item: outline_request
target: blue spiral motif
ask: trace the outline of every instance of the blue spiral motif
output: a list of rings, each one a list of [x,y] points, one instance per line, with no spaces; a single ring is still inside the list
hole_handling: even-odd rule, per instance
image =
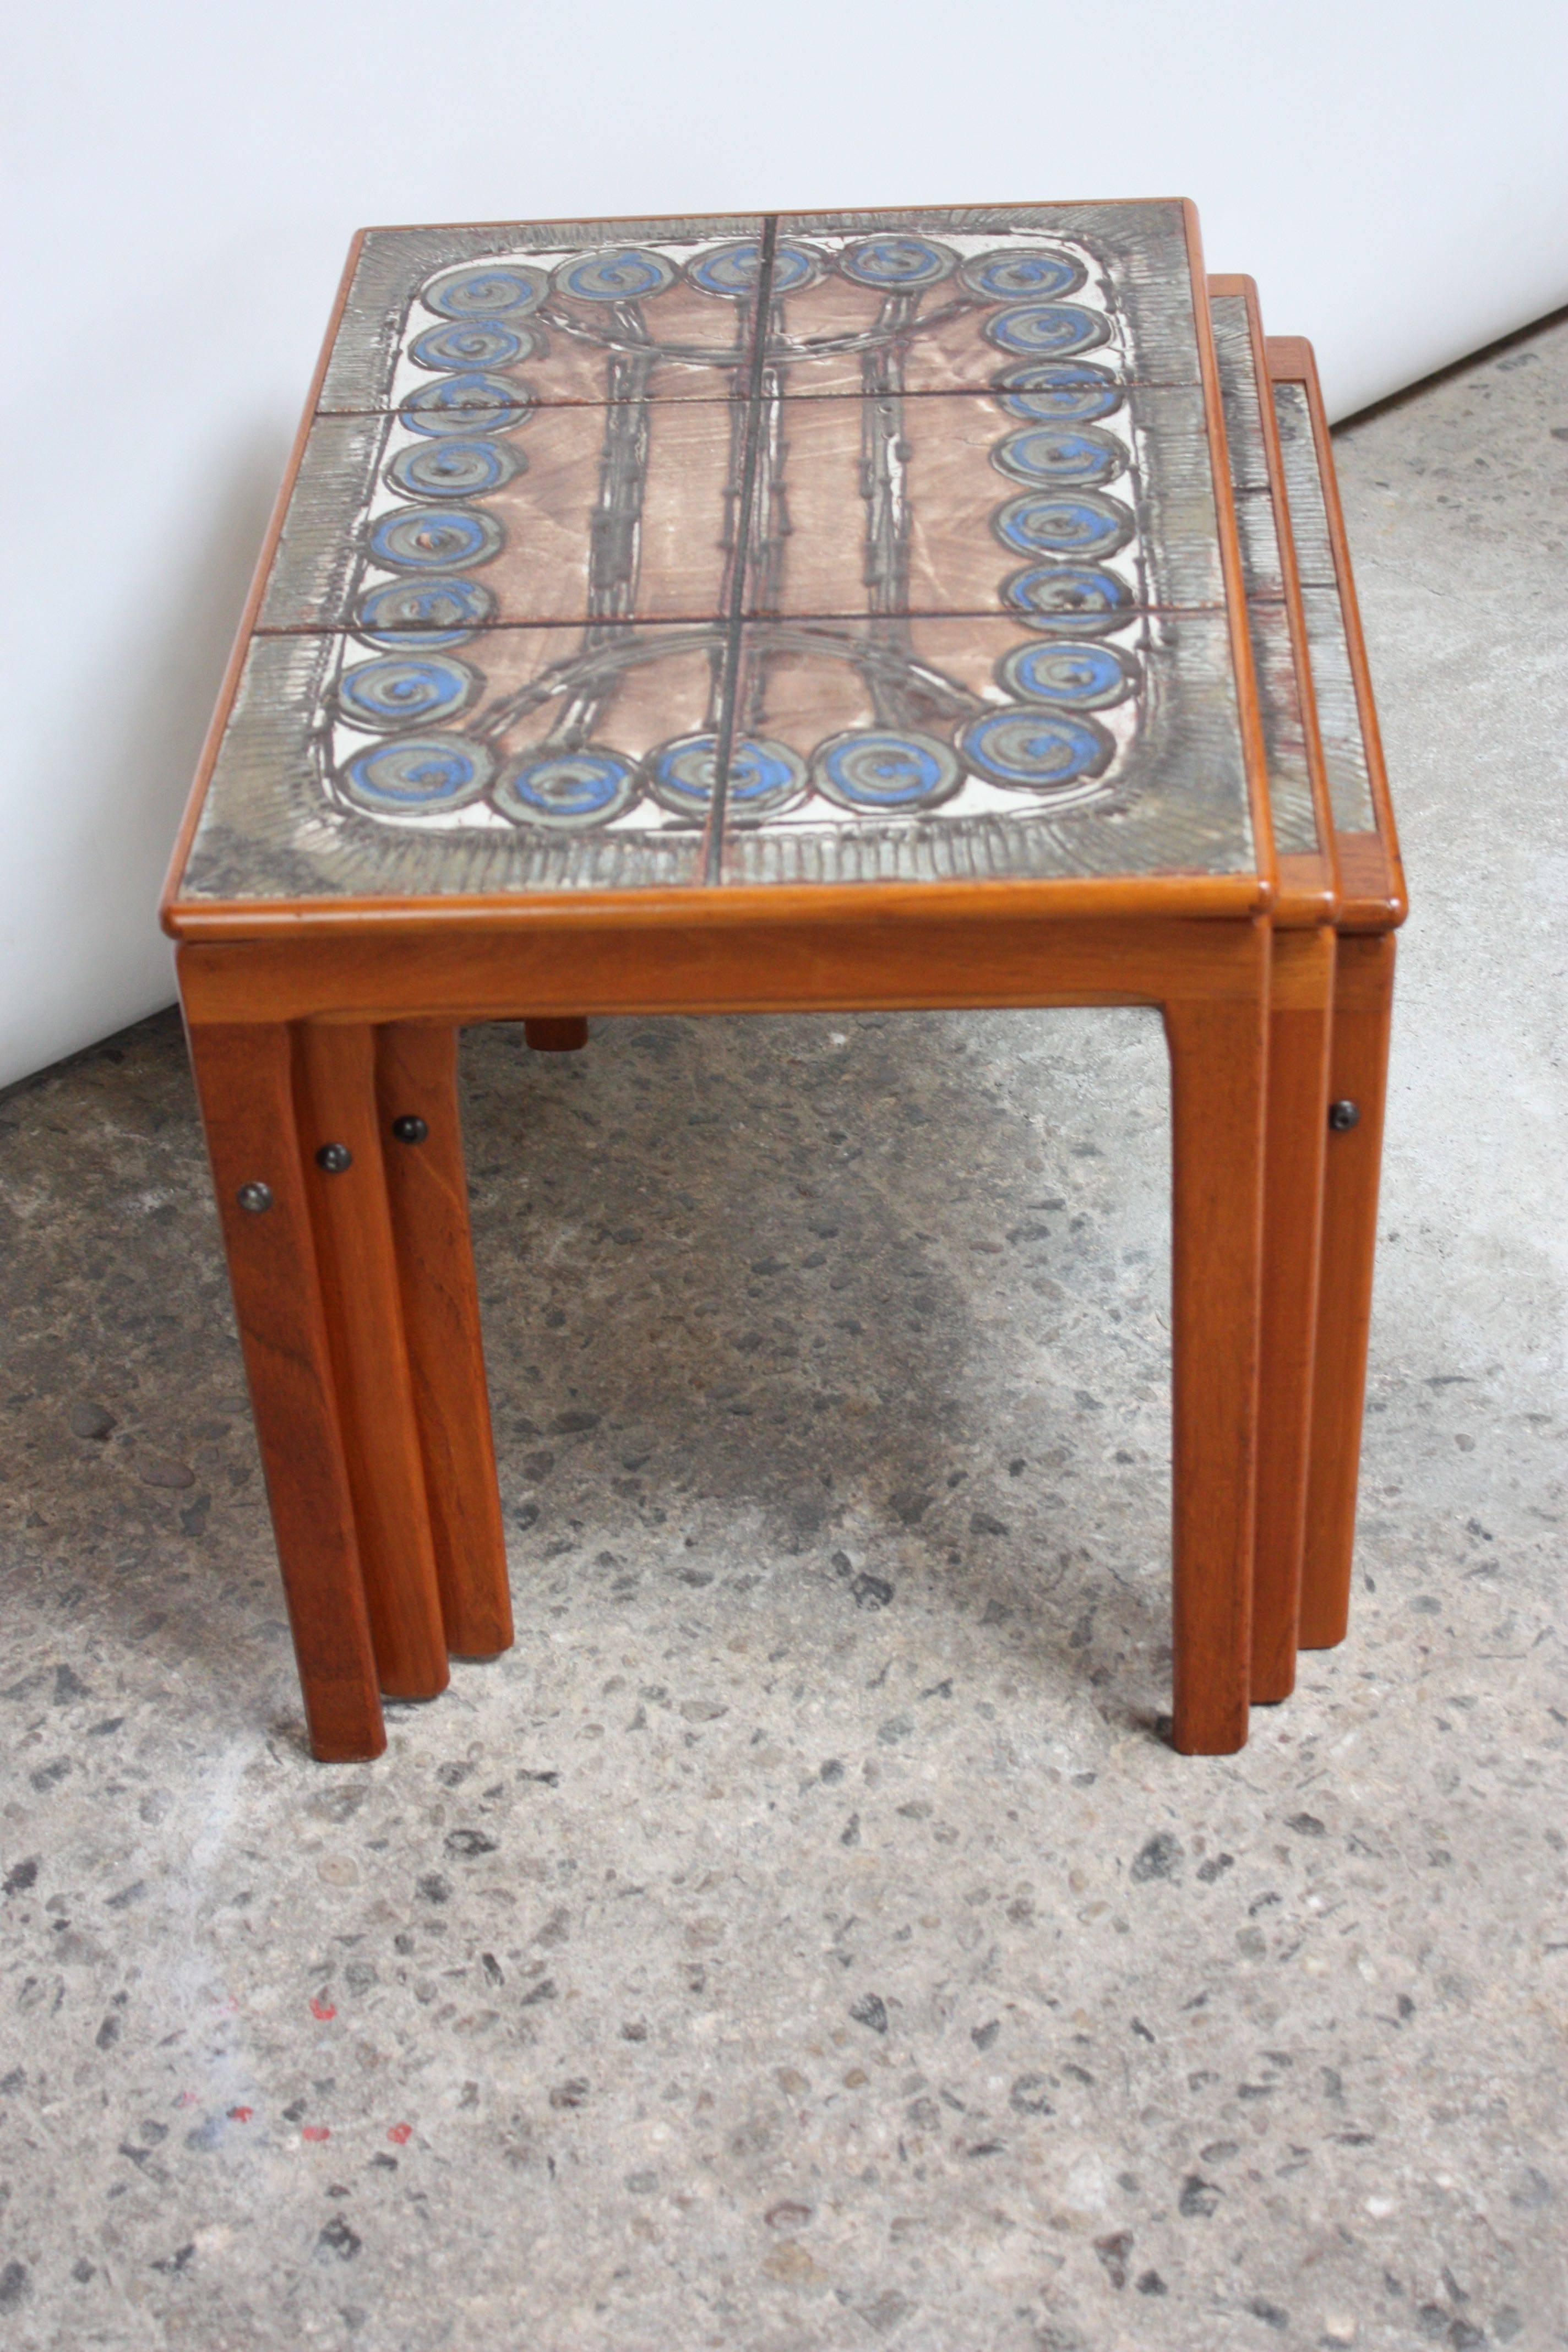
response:
[[[371,529],[367,543],[372,559],[389,569],[430,572],[463,569],[489,561],[502,546],[502,531],[494,518],[481,510],[428,506],[395,509],[380,518]]]
[[[1117,499],[1090,491],[1075,494],[1030,493],[1011,499],[993,516],[993,529],[1005,544],[1023,553],[1060,553],[1101,560],[1126,545],[1136,529],[1131,512]]]
[[[819,744],[812,758],[812,781],[826,798],[851,811],[900,814],[931,809],[949,800],[961,787],[963,773],[950,744],[937,738],[911,731],[861,728],[844,731]]]
[[[1094,721],[1055,710],[996,711],[972,722],[963,732],[960,748],[970,770],[990,782],[1009,787],[1045,792],[1059,790],[1101,773],[1115,751],[1114,739]]]
[[[478,800],[489,782],[493,763],[485,745],[451,735],[435,734],[404,738],[374,746],[357,754],[337,772],[338,786],[355,805],[380,815],[456,809]]]
[[[725,803],[741,822],[758,822],[795,803],[807,791],[806,765],[790,747],[766,739],[739,738],[731,745]],[[643,772],[655,800],[673,813],[689,817],[702,817],[711,804],[718,774],[717,735],[706,731],[668,742],[647,756]]]
[[[1094,488],[1113,478],[1127,467],[1128,451],[1112,436],[1087,427],[1037,424],[1014,432],[991,451],[991,463],[1016,481]]]
[[[487,495],[505,486],[527,463],[523,453],[497,439],[465,440],[441,438],[405,446],[386,469],[387,481],[404,496],[431,499],[469,498]]]
[[[856,283],[884,292],[918,291],[942,281],[952,273],[959,258],[952,249],[933,240],[906,235],[886,234],[861,240],[837,255],[836,266],[839,272]]]
[[[555,292],[582,300],[626,303],[650,299],[663,291],[675,281],[676,270],[662,256],[645,248],[629,247],[610,249],[561,264],[552,275]]]
[[[405,398],[397,414],[409,429],[425,436],[496,434],[512,431],[522,420],[520,413],[534,397],[526,385],[493,374],[473,373],[444,376]]]
[[[1011,369],[996,380],[1004,396],[1001,404],[1013,415],[1030,420],[1088,423],[1113,414],[1121,404],[1126,394],[1109,370],[1090,362],[1043,361]]]
[[[455,321],[424,331],[409,345],[409,355],[416,364],[430,370],[447,372],[478,370],[503,366],[533,355],[541,339],[528,327],[515,329],[485,320]]]
[[[984,330],[986,339],[1002,351],[1027,357],[1065,357],[1097,347],[1109,340],[1109,323],[1102,316],[1069,303],[1039,303],[1018,306],[1000,312],[986,320]]]
[[[1046,299],[1073,293],[1084,284],[1087,274],[1083,265],[1064,253],[1044,247],[1004,248],[966,260],[961,271],[964,283],[974,292],[994,300],[1011,300],[1021,297]]]
[[[413,632],[421,649],[445,649],[465,643],[494,616],[495,597],[480,582],[455,579],[395,581],[372,588],[361,599],[354,625],[356,634],[368,643],[391,651],[408,651]]]
[[[1034,567],[1011,575],[1001,589],[1004,602],[1032,626],[1053,635],[1098,636],[1123,626],[1133,608],[1132,591],[1123,580],[1098,567],[1058,562]]]
[[[461,266],[440,274],[423,289],[422,299],[427,308],[447,318],[456,320],[521,319],[536,309],[549,287],[545,272],[517,263],[479,263]]]
[[[1131,656],[1110,646],[1068,642],[1047,642],[1020,646],[1003,657],[996,669],[999,681],[1006,692],[1019,700],[1059,704],[1079,711],[1095,710],[1113,706],[1135,691],[1139,683],[1138,668]]]
[[[502,772],[492,796],[498,809],[516,822],[562,831],[577,831],[609,823],[632,804],[637,794],[637,774],[631,763],[616,752],[590,745],[569,752],[533,752],[511,762]]]
[[[704,292],[727,299],[747,299],[756,294],[761,274],[761,246],[758,240],[751,239],[718,247],[687,265],[686,274],[690,282]],[[795,290],[815,279],[820,268],[819,257],[804,247],[781,242],[774,250],[770,288],[774,296]]]
[[[336,699],[341,717],[354,726],[379,731],[446,722],[461,713],[480,686],[478,674],[464,664],[442,655],[419,650],[389,655],[343,670],[337,684]]]

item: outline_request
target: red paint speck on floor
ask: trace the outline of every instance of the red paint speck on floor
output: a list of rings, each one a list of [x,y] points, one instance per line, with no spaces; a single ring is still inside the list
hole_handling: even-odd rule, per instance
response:
[[[336,2013],[335,2005],[312,1996],[310,2002],[310,2012],[319,2021],[327,2021],[335,2018]]]
[[[228,2118],[241,2124],[248,2123],[253,2117],[254,2110],[247,2105],[237,2105],[227,2111]]]
[[[330,2127],[307,2126],[302,2127],[301,2137],[304,2141],[310,2143],[323,2143],[331,2137]]]
[[[413,2126],[406,2123],[401,2123],[389,2129],[387,2137],[392,2143],[400,2147],[405,2145],[412,2135]]]

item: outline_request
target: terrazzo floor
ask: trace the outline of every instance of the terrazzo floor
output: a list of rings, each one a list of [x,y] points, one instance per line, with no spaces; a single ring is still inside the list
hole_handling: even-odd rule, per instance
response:
[[[383,1761],[327,1769],[309,1759],[178,1024],[161,1015],[0,1101],[0,2343],[19,2347],[515,2347],[535,2352],[1169,2352],[1568,2345],[1568,1689],[1563,1674],[1565,1180],[1563,726],[1568,321],[1560,319],[1342,432],[1337,446],[1416,911],[1404,940],[1353,1629],[1228,1760],[1183,1760],[1168,1749],[1166,1068],[1155,1020],[1133,1013],[600,1024],[584,1055],[538,1058],[507,1028],[466,1042],[467,1120],[519,1641],[430,1706],[394,1708]]]

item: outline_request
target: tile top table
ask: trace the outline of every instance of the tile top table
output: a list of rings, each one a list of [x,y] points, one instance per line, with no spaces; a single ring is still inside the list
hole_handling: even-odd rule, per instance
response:
[[[1172,880],[1184,904],[1262,908],[1272,878],[1258,709],[1240,623],[1239,562],[1209,318],[1191,207],[1173,202],[368,232],[353,257],[247,656],[173,903],[184,929],[247,903],[882,882]]]
[[[540,1045],[582,1039],[586,1014],[1140,1003],[1162,1013],[1173,1069],[1173,1738],[1192,1753],[1241,1746],[1250,1704],[1289,1690],[1299,1640],[1339,1640],[1348,1591],[1394,928],[1405,908],[1321,406],[1306,346],[1265,341],[1250,281],[1205,278],[1191,206],[1144,203],[367,231],[357,241],[174,857],[165,897],[312,1743],[321,1757],[372,1756],[384,1741],[378,1693],[433,1696],[449,1659],[504,1648],[512,1630],[468,1227],[455,1077],[458,1025],[521,1018]]]

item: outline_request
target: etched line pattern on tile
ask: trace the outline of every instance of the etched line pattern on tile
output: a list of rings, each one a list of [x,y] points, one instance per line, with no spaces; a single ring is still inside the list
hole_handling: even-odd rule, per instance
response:
[[[1152,630],[1143,557],[1142,454],[1126,393],[1126,336],[1111,277],[1084,238],[1048,237],[1036,228],[789,236],[769,220],[761,236],[500,255],[435,272],[406,307],[390,380],[399,389],[356,532],[357,562],[318,738],[325,798],[399,830],[696,833],[713,880],[726,828],[1112,810],[1123,797],[1143,713]],[[957,319],[973,320],[993,356],[994,501],[973,523],[993,546],[995,606],[1012,627],[981,679],[943,666],[910,611],[911,428],[906,382],[910,348]],[[541,415],[552,340],[595,353],[603,371],[598,493],[587,526],[582,626],[550,630],[547,658],[527,671],[492,658],[510,635],[505,492],[528,470],[531,422]],[[863,611],[794,620],[780,610],[791,540],[789,456],[792,378],[824,360],[858,363]],[[691,514],[692,536],[711,531],[720,561],[713,610],[677,621],[639,617],[645,507],[658,449],[649,383],[669,362],[709,367],[730,386],[728,467],[710,517]],[[780,665],[816,677],[832,721],[814,740],[792,741],[769,719]],[[725,330],[708,341],[660,341],[648,310],[678,279],[711,303]],[[871,308],[827,334],[800,331],[791,300],[833,279]]]

